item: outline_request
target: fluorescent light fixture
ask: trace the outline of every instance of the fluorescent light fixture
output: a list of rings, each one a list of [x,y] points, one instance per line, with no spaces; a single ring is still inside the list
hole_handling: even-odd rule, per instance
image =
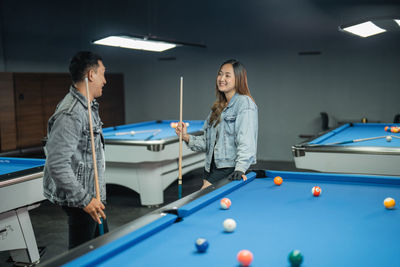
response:
[[[394,20],[400,27],[400,19],[394,19]]]
[[[128,36],[110,36],[93,42],[94,44],[110,46],[142,50],[158,52],[161,52],[166,50],[171,49],[177,46],[177,44],[167,42],[163,41],[151,40],[147,39]]]
[[[370,21],[352,26],[347,27],[343,28],[343,30],[362,37],[367,37],[385,32],[386,32],[386,30],[379,27]]]

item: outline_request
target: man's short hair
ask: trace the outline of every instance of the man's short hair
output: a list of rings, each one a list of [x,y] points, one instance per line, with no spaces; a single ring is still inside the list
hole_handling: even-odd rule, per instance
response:
[[[98,60],[99,61],[103,61],[100,55],[97,54],[89,51],[81,51],[76,54],[75,55],[70,62],[69,69],[71,77],[73,83],[77,83],[78,82],[83,81],[86,76],[88,71],[92,68],[96,68],[96,70],[99,66]]]

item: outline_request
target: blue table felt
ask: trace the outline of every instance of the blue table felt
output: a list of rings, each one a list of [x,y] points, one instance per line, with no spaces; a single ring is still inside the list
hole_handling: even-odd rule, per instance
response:
[[[331,131],[317,138],[310,142],[310,144],[319,145],[325,145],[333,143],[343,142],[350,141],[357,139],[362,139],[374,137],[382,137],[382,138],[371,140],[367,140],[359,142],[350,143],[342,144],[344,146],[370,146],[393,147],[400,147],[400,139],[400,133],[393,133],[384,131],[385,126],[399,126],[396,124],[370,123],[365,124],[361,123],[355,123],[353,124],[346,124]],[[399,138],[392,138],[392,142],[388,142],[385,137],[390,135],[399,137]]]
[[[105,139],[114,140],[144,140],[151,137],[151,140],[157,140],[169,138],[176,137],[175,129],[170,126],[171,122],[177,122],[178,120],[164,120],[160,121],[151,121],[124,125],[113,127],[104,128],[103,132]],[[188,133],[196,132],[201,130],[204,124],[204,120],[182,120],[190,124],[187,128]],[[150,130],[154,130],[153,132],[143,132],[132,135],[128,132],[134,131],[137,132],[144,131],[148,131]],[[153,136],[151,135],[157,131],[156,130],[161,130]],[[119,133],[128,133],[123,135],[116,135]]]
[[[43,159],[20,158],[19,158],[0,157],[0,175],[3,175],[12,173],[26,170],[37,167],[41,167],[45,165],[45,160]]]
[[[290,266],[287,258],[290,251],[294,249],[300,250],[304,257],[303,267],[324,266],[399,266],[398,251],[398,241],[400,237],[400,209],[387,210],[383,205],[383,200],[387,197],[400,198],[400,177],[395,177],[291,172],[267,171],[268,178],[255,179],[253,174],[249,175],[249,181],[234,181],[178,209],[183,220],[175,223],[174,215],[170,214],[142,228],[72,261],[64,266],[239,266],[235,255],[244,248],[252,251],[254,258],[252,266]],[[198,253],[195,248],[195,240],[200,237],[206,238],[210,245],[206,253]],[[222,223],[227,218],[234,218],[238,224],[234,233],[224,233]],[[229,210],[221,210],[219,200],[223,197],[229,197],[233,203]],[[323,189],[320,197],[311,196],[311,188],[317,184]],[[273,182],[273,177],[278,175],[284,178],[283,184],[277,187]]]

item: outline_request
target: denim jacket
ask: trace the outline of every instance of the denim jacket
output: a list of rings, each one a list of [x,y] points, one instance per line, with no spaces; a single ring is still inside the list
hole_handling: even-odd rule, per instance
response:
[[[188,145],[191,150],[196,151],[201,151],[206,152],[205,168],[209,173],[213,154],[215,163],[217,168],[234,167],[236,171],[246,172],[250,165],[256,163],[258,127],[258,109],[256,105],[250,97],[236,93],[232,98],[226,108],[222,111],[219,124],[215,127],[209,124],[210,113],[205,122],[203,128],[203,135],[197,136],[190,135]]]
[[[55,112],[50,118],[48,122],[48,139],[45,147],[46,159],[43,182],[44,196],[53,203],[64,206],[77,207],[82,208],[87,206],[92,198],[96,198],[92,152],[87,106],[87,99],[71,85],[70,91],[58,105]],[[104,173],[105,168],[104,147],[104,139],[102,133],[102,123],[99,116],[98,109],[98,103],[93,99],[92,106],[92,111],[93,131],[95,142],[96,157],[98,172],[98,177],[101,199],[104,204],[106,198],[106,193]]]

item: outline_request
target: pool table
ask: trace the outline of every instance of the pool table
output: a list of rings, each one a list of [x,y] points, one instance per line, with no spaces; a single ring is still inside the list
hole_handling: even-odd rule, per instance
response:
[[[304,257],[303,267],[372,266],[399,267],[398,246],[400,234],[400,209],[385,209],[382,201],[387,197],[400,198],[400,177],[388,176],[272,171],[258,171],[258,177],[267,176],[263,178],[257,178],[254,172],[248,174],[248,181],[236,181],[197,192],[85,244],[44,264],[44,266],[200,266],[239,266],[235,256],[242,249],[250,250],[254,256],[252,266],[289,266],[288,255],[294,249],[300,250]],[[224,232],[222,224],[226,218],[233,218],[238,223],[235,231],[231,233]],[[210,245],[205,253],[196,252],[195,240],[200,237],[206,238]],[[226,196],[233,202],[229,210],[220,209],[220,200]],[[320,197],[314,197],[310,190],[317,185],[323,189]],[[279,175],[284,179],[281,186],[275,185],[272,179]]]
[[[325,133],[309,141],[293,146],[292,150],[296,167],[302,169],[314,170],[324,172],[349,173],[387,175],[400,176],[400,133],[385,132],[385,126],[395,126],[394,124],[372,123],[349,123],[341,126]],[[385,137],[391,135],[392,139],[389,143]],[[350,142],[356,139],[361,139],[360,141]]]
[[[175,132],[175,129],[170,126],[171,122],[177,122],[170,120],[160,120],[158,121],[150,121],[111,127],[103,129],[105,141],[105,148],[106,168],[105,175],[107,183],[121,185],[129,188],[140,194],[141,204],[145,206],[158,206],[164,202],[163,195],[163,190],[178,178],[179,139]],[[191,151],[184,143],[183,147],[182,166],[182,175],[194,169],[204,166],[204,153]],[[188,128],[188,133],[196,135],[201,134],[204,121],[198,120],[184,120],[189,124]],[[131,131],[137,132],[132,136]]]
[[[6,158],[0,156],[0,251],[10,251],[11,257],[15,262],[30,263],[38,262],[40,257],[34,233],[29,215],[29,210],[38,207],[44,199],[42,182],[43,176],[44,159]]]

